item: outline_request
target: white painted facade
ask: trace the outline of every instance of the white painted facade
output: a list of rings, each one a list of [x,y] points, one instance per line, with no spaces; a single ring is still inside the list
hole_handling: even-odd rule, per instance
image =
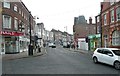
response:
[[[86,43],[85,38],[79,38],[78,41],[78,49],[84,50],[88,50],[88,43]]]

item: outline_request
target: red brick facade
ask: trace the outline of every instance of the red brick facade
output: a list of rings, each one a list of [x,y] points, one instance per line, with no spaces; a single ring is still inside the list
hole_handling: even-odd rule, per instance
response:
[[[18,22],[18,28],[20,23],[19,21],[21,20],[24,24],[25,26],[23,27],[28,28],[29,26],[29,16],[30,12],[29,11],[26,7],[23,2],[10,2],[10,10],[9,8],[5,8],[3,7],[2,15],[8,15],[12,17],[12,24],[10,25],[12,25],[10,30],[14,30],[14,17],[16,17]],[[31,22],[32,28],[33,30],[33,26],[34,20],[33,22],[33,17],[31,14]],[[18,6],[17,7],[17,11],[14,11],[14,5]],[[21,11],[21,14],[19,14],[19,11]],[[6,30],[8,29],[4,29],[2,30]],[[23,16],[22,14],[23,12]],[[3,4],[2,3],[2,5],[3,5]],[[19,30],[18,29],[18,31],[19,31]]]
[[[120,5],[120,1],[118,2],[117,2],[112,5],[111,6],[110,2],[104,2],[100,4],[103,5],[102,12],[102,44],[104,48],[105,44],[105,38],[107,35],[107,41],[106,39],[107,43],[107,45],[106,43],[107,47],[115,47],[120,48],[120,44],[120,42],[117,43],[119,44],[119,45],[113,45],[114,41],[112,41],[113,37],[112,34],[113,36],[114,31],[118,31],[120,34],[120,20],[117,20],[116,10]],[[111,17],[111,11],[114,11],[113,15],[114,14],[113,16],[114,20],[112,23],[111,19],[112,15]],[[105,25],[104,21],[105,23],[104,19],[105,21],[104,14],[106,14],[106,21],[107,21]],[[119,41],[120,41],[119,38],[118,41]]]
[[[7,2],[2,2],[2,31],[0,31],[0,34],[2,34],[2,40],[3,40],[2,44],[4,44],[3,50],[4,48],[5,53],[17,53],[21,51],[19,50],[23,50],[27,48],[28,47],[30,34],[29,31],[30,33],[30,23],[31,25],[31,30],[33,30],[35,25],[35,23],[34,19],[32,15],[25,5],[24,4],[23,2],[11,2],[5,3]],[[33,32],[35,31],[32,31],[32,37],[34,34]],[[6,25],[5,23],[4,21],[6,21]],[[9,22],[11,23],[8,23]]]

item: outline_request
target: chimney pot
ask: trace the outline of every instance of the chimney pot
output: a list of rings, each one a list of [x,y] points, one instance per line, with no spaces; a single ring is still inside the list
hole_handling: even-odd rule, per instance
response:
[[[92,24],[92,18],[90,16],[89,20],[89,24]]]

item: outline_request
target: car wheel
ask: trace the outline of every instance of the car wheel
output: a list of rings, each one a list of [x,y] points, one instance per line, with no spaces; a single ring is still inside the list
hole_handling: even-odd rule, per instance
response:
[[[94,63],[98,63],[98,61],[97,57],[93,57],[93,61]]]
[[[116,61],[114,64],[115,69],[120,70],[120,62]]]

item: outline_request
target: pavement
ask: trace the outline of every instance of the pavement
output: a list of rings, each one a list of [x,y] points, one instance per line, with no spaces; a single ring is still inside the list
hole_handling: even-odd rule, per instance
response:
[[[12,54],[3,54],[2,56],[2,60],[11,60],[25,58],[34,57],[44,55],[42,54],[46,54],[46,48],[42,48],[41,51],[42,52],[38,52],[36,51],[37,52],[34,51],[33,55],[29,56],[28,53],[28,51],[20,52],[22,53]]]

